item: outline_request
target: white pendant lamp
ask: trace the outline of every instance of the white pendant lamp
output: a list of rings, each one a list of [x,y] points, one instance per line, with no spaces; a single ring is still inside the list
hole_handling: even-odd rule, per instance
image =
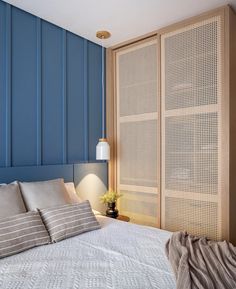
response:
[[[96,159],[99,160],[109,160],[110,158],[110,147],[108,143],[106,138],[100,138],[98,143],[96,147]]]
[[[100,138],[98,143],[96,146],[96,160],[109,160],[110,158],[110,147],[105,136],[105,100],[104,81],[104,47],[102,44],[102,138]],[[96,33],[96,37],[102,40],[106,39],[110,37],[110,33],[107,31],[99,31]]]

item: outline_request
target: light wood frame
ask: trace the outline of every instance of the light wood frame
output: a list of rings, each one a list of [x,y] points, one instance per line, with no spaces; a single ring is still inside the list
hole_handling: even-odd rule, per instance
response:
[[[222,70],[223,90],[224,96],[222,102],[222,126],[221,128],[223,140],[221,150],[221,157],[222,161],[221,166],[222,175],[221,188],[222,193],[221,198],[222,238],[228,240],[236,244],[236,218],[235,214],[236,202],[236,112],[236,35],[235,31],[236,27],[236,16],[231,7],[227,5],[191,18],[141,36],[111,47],[107,49],[107,95],[107,137],[111,147],[111,159],[109,163],[108,175],[109,187],[114,189],[117,187],[116,172],[117,165],[116,146],[116,78],[115,72],[116,62],[116,53],[128,46],[131,47],[148,40],[153,37],[157,37],[159,44],[159,61],[161,61],[160,42],[160,38],[162,34],[169,32],[200,21],[206,20],[214,16],[221,16],[224,24],[222,47],[222,58],[223,63]]]
[[[227,200],[229,207],[224,208],[224,210],[228,211],[228,215],[229,221],[227,218],[229,232],[227,232],[230,240],[235,246],[236,244],[236,185],[236,32],[236,13],[231,9],[225,9],[226,19],[226,31],[229,31],[226,38],[226,44],[225,58],[227,58],[226,64],[227,74],[227,78],[226,89],[228,94],[228,98],[230,98],[229,109],[228,111],[230,127],[229,134],[229,147],[230,147],[228,156],[229,166],[227,176],[229,175],[229,183],[226,192],[228,192]]]
[[[201,113],[217,113],[219,122],[218,131],[218,148],[217,152],[218,158],[218,194],[216,195],[186,192],[175,190],[169,190],[164,188],[165,180],[165,174],[163,174],[162,181],[163,187],[161,208],[163,208],[161,214],[161,227],[165,228],[165,197],[191,200],[205,202],[209,204],[213,203],[217,204],[217,216],[219,220],[217,224],[218,234],[217,238],[222,239],[222,198],[222,164],[224,161],[221,156],[222,156],[222,123],[223,123],[221,109],[222,111],[222,98],[221,96],[223,92],[221,81],[223,78],[222,70],[221,68],[223,64],[223,56],[222,51],[223,47],[224,27],[224,17],[220,14],[218,14],[198,21],[186,26],[172,29],[162,34],[161,49],[162,60],[165,59],[165,49],[164,40],[167,38],[192,29],[200,27],[203,25],[216,21],[221,25],[217,25],[218,41],[218,59],[217,63],[218,67],[217,69],[218,73],[217,78],[218,92],[217,96],[218,100],[217,104],[212,104],[196,107],[191,107],[168,110],[165,109],[165,102],[162,100],[162,121],[161,119],[162,126],[161,130],[163,135],[161,147],[162,151],[162,156],[165,156],[165,117],[174,117],[191,115],[195,115]],[[163,60],[161,66],[161,98],[165,98],[165,61]],[[161,171],[165,172],[165,160],[163,159],[161,166]],[[192,157],[196,160],[196,156]],[[193,164],[195,164],[195,160]]]
[[[156,226],[160,228],[160,169],[158,169],[158,173],[157,178],[158,188],[154,190],[154,188],[137,186],[119,185],[119,145],[118,147],[119,139],[116,137],[119,136],[119,126],[116,120],[117,120],[119,113],[119,103],[117,103],[118,97],[119,92],[117,87],[113,87],[115,96],[113,99],[114,106],[113,107],[113,123],[116,125],[114,130],[116,134],[115,139],[116,139],[115,150],[114,152],[115,156],[115,168],[113,167],[112,173],[109,177],[111,188],[115,188],[116,190],[120,190],[137,191],[141,189],[143,193],[153,193],[157,191],[157,202],[158,206],[157,210],[158,214],[157,215]],[[148,119],[153,116],[153,119],[157,119],[157,123],[158,131],[160,131],[160,81],[159,83],[160,77],[159,75],[160,71],[160,53],[159,46],[160,37],[156,35],[153,36],[140,41],[137,43],[126,46],[116,50],[113,56],[113,60],[115,64],[114,75],[114,80],[115,84],[118,76],[116,67],[119,67],[116,63],[117,56],[124,53],[135,50],[136,47],[141,48],[149,45],[150,44],[157,44],[157,68],[157,100],[158,98],[157,107],[157,113],[149,113]],[[157,157],[158,155],[157,164],[157,168],[160,168],[160,134],[157,134],[157,140],[158,148]],[[136,117],[132,116],[125,117],[121,117],[125,120],[128,119],[131,121],[135,121]],[[138,115],[137,117],[139,120],[146,119],[146,114]],[[114,185],[114,187],[111,186]]]

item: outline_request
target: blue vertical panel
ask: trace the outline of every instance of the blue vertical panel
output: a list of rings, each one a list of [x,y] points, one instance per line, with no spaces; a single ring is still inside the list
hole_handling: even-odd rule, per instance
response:
[[[5,67],[6,51],[5,46],[6,48],[6,5],[4,2],[0,1],[0,166],[3,167],[5,166],[5,153],[6,147],[5,149],[6,139],[5,141],[6,136],[5,123],[6,112],[5,91]]]
[[[63,29],[62,34],[62,109],[63,107],[62,114],[62,130],[63,150],[63,156],[62,154],[63,163],[66,164],[67,162],[67,85],[66,81],[67,75],[67,68],[66,63],[67,59],[66,58],[67,50],[67,46],[66,37],[67,33],[66,30]]]
[[[12,20],[11,5],[6,4],[6,28],[5,49],[6,47],[5,61],[6,65],[5,66],[5,117],[5,165],[9,168],[12,164],[12,141],[11,136],[12,136],[11,132],[12,118],[11,120],[12,114],[11,108],[12,88],[12,80],[11,78],[12,74],[11,69],[12,71],[12,50],[11,52],[12,46],[12,34],[11,36],[12,28]]]
[[[84,40],[81,38],[73,34],[68,32],[67,35],[67,149],[68,153],[67,157],[69,163],[72,163],[84,160],[84,146],[83,148],[84,140],[84,112],[84,78],[86,78],[86,75],[84,75],[84,65],[86,64],[86,60],[84,57]]]
[[[35,17],[23,11],[13,7],[12,12],[12,166],[31,165],[35,165],[37,162],[37,60],[37,52],[36,21]]]
[[[62,86],[63,76],[62,70],[63,64],[63,53],[62,49],[63,31],[62,29],[45,21],[42,21],[42,164],[56,164],[63,163],[63,129],[64,125],[62,116],[64,108],[63,107],[63,84]]]
[[[89,141],[88,145],[89,161],[93,161],[96,160],[96,145],[99,139],[102,135],[102,95],[102,81],[101,74],[102,70],[101,60],[102,54],[102,50],[101,46],[99,46],[91,42],[88,42],[88,137]]]
[[[89,158],[88,157],[88,80],[87,82],[88,74],[88,68],[87,70],[88,64],[88,41],[86,40],[84,40],[84,76],[83,80],[84,84],[84,93],[83,91],[84,97],[84,161],[88,162]]]
[[[37,165],[41,165],[42,161],[42,148],[41,150],[42,144],[42,123],[41,119],[42,115],[42,91],[41,93],[42,88],[42,86],[41,88],[42,82],[41,77],[42,79],[41,62],[42,55],[41,50],[41,19],[37,17]]]

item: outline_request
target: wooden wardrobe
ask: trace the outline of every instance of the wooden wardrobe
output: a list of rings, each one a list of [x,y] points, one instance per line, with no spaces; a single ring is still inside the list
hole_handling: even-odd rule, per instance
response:
[[[217,240],[226,239],[236,243],[236,15],[228,5],[215,10],[162,29],[107,50],[107,135],[111,148],[111,159],[109,163],[109,187],[120,191],[123,195],[119,203],[120,213],[129,216],[133,222],[158,227],[172,231],[186,230],[194,235],[204,235]]]

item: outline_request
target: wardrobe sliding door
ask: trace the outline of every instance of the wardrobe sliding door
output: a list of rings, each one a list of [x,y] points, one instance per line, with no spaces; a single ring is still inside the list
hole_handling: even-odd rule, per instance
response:
[[[205,235],[214,239],[221,239],[221,177],[221,110],[222,88],[222,25],[221,17],[217,16],[181,29],[163,34],[161,38],[162,72],[162,156],[162,227],[171,231],[187,230],[190,234]]]
[[[116,53],[116,82],[117,106],[117,188],[123,195],[119,202],[119,213],[130,217],[132,222],[154,226],[159,226],[160,202],[159,153],[159,124],[158,81],[158,70],[157,39],[152,38],[151,40],[137,44],[137,45],[124,48]]]

